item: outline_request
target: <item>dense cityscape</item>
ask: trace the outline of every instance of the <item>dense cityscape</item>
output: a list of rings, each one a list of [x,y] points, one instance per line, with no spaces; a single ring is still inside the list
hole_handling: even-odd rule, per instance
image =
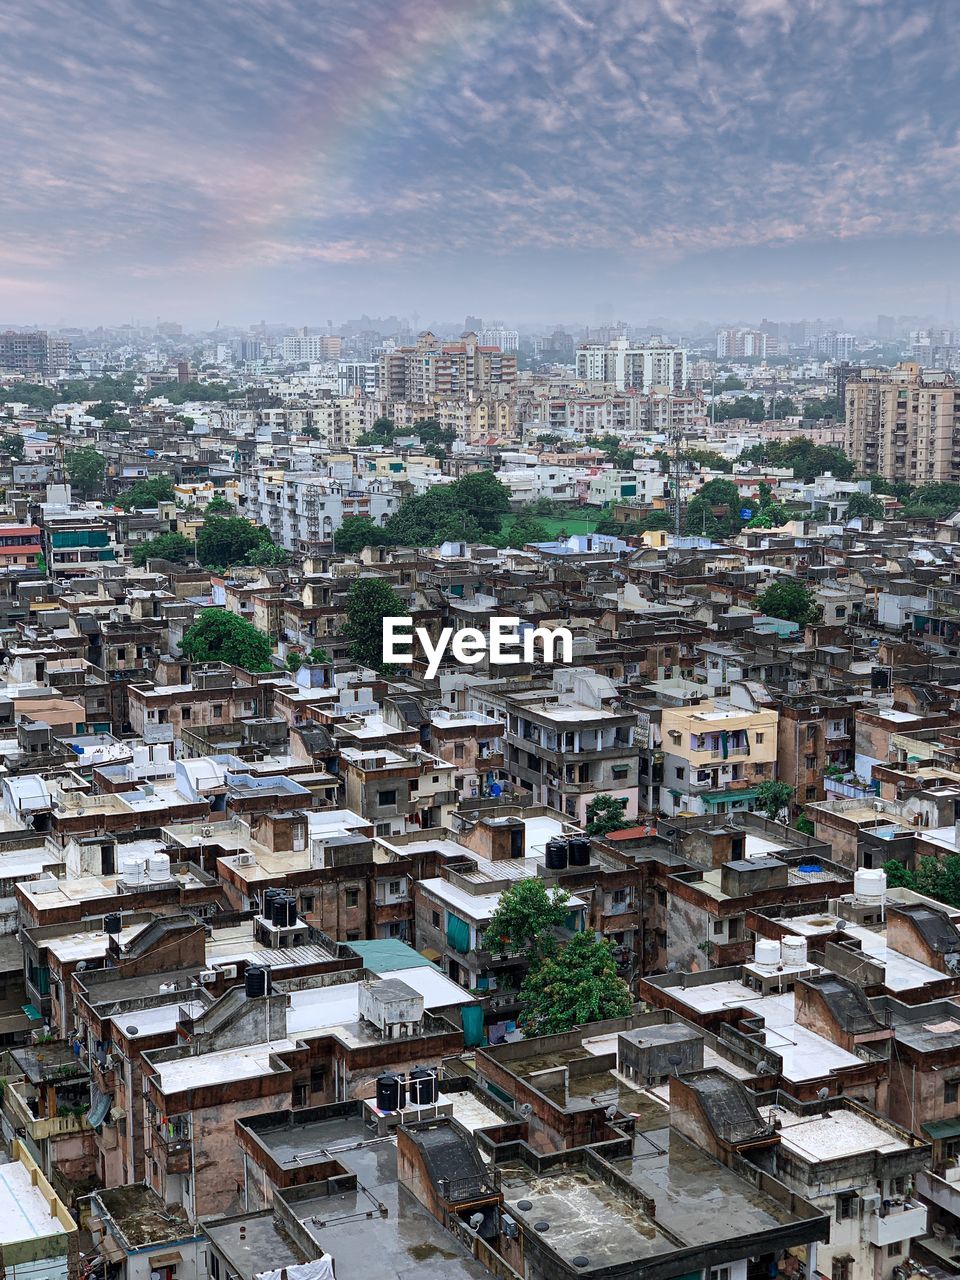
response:
[[[949,1280],[960,1275],[960,27],[947,0],[413,0],[211,1],[39,0],[3,11],[0,219],[0,1280]]]

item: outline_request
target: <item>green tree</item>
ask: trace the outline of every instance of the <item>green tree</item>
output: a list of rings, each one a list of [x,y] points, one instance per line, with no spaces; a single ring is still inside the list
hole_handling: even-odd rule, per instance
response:
[[[196,551],[199,562],[206,567],[220,570],[246,562],[248,554],[264,544],[272,545],[269,533],[266,529],[240,517],[213,516],[206,519],[197,534]]]
[[[855,492],[849,497],[846,514],[849,519],[860,517],[867,517],[873,519],[882,519],[884,514],[884,507],[880,499],[872,495]]]
[[[48,566],[45,557],[41,554],[36,557],[35,567],[37,574],[43,577],[47,576],[48,572]]]
[[[602,836],[611,832],[627,828],[630,824],[625,816],[627,800],[614,797],[607,793],[599,793],[588,803],[586,813],[587,822],[586,831],[589,836]]]
[[[704,536],[712,539],[722,537],[724,532],[721,522],[716,515],[710,502],[699,495],[695,495],[686,506],[684,528],[686,535],[699,537]]]
[[[530,1037],[568,1032],[574,1027],[607,1019],[628,1017],[632,1010],[633,1001],[626,983],[619,977],[609,942],[588,933],[578,933],[555,954],[547,954],[542,961],[531,966],[521,988],[522,1023],[524,1035]]]
[[[105,468],[105,458],[92,446],[83,446],[68,454],[65,463],[66,472],[72,487],[81,498],[90,498],[102,491]]]
[[[285,665],[289,672],[294,673],[300,669],[304,662],[304,658],[301,652],[295,651],[291,651],[287,656]]]
[[[389,535],[368,516],[351,516],[344,519],[339,529],[334,533],[334,545],[337,552],[346,555],[355,553],[368,546],[385,545],[389,540]]]
[[[129,430],[131,425],[129,417],[120,413],[113,413],[101,421],[101,430],[108,432],[124,431]]]
[[[760,782],[756,789],[757,808],[773,821],[778,821],[791,802],[795,793],[795,788],[786,783],[772,780]]]
[[[256,672],[264,672],[272,669],[272,647],[269,639],[249,622],[224,609],[209,608],[202,611],[197,620],[185,633],[181,645],[182,653],[193,662],[222,662]]]
[[[175,381],[157,385],[149,393],[151,398],[164,398],[172,404],[177,405],[187,402],[206,402],[228,400],[235,392],[235,388],[226,383],[189,381],[182,383]]]
[[[540,956],[555,946],[555,931],[565,924],[569,910],[569,893],[558,886],[549,891],[538,877],[517,881],[501,894],[497,907],[484,931],[484,946],[492,952],[509,951],[522,953],[532,958]]]
[[[815,825],[806,815],[802,814],[798,817],[794,827],[803,834],[810,836],[815,835]]]
[[[352,581],[347,597],[345,635],[351,642],[350,655],[353,661],[381,672],[388,670],[383,658],[383,618],[388,617],[403,617],[406,612],[400,598],[388,583],[378,578],[360,577]]]
[[[13,434],[2,434],[0,437],[0,451],[9,455],[18,461],[22,461],[24,456],[25,444],[24,440],[21,436]]]
[[[87,415],[102,421],[107,420],[117,412],[118,405],[111,401],[101,401],[89,407],[86,411]]]
[[[642,519],[639,523],[638,532],[657,531],[673,532],[675,525],[674,517],[667,510],[654,510]]]
[[[217,515],[231,515],[235,514],[235,507],[225,498],[220,495],[215,495],[207,504],[204,510],[206,516]]]
[[[451,487],[456,505],[474,518],[482,530],[489,532],[498,532],[500,525],[500,517],[510,509],[510,493],[490,470],[466,475]]]
[[[245,559],[246,563],[255,567],[285,567],[291,563],[292,556],[289,550],[270,541],[263,541],[247,552]]]
[[[182,564],[190,563],[195,558],[195,545],[191,540],[176,532],[170,532],[138,544],[134,548],[132,554],[132,562],[135,567],[143,567],[149,559],[160,559]]]
[[[330,656],[326,648],[314,646],[307,655],[307,659],[310,664],[320,665],[330,663]]]
[[[494,539],[496,545],[507,548],[521,549],[529,543],[549,541],[550,535],[547,527],[539,521],[524,514],[520,514],[514,519],[505,533]]]
[[[175,497],[173,481],[169,475],[163,474],[154,477],[138,480],[124,493],[116,498],[115,503],[122,509],[128,511],[156,508],[161,502],[172,502]]]
[[[790,577],[780,577],[769,585],[756,600],[756,606],[764,615],[798,623],[802,626],[820,619],[821,610],[815,599],[814,594],[797,579]]]

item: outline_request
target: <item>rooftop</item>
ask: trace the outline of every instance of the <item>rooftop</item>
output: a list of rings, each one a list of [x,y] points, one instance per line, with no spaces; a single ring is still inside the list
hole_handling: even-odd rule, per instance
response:
[[[778,1106],[760,1108],[765,1118],[779,1123],[781,1144],[804,1160],[813,1163],[873,1152],[885,1154],[908,1149],[908,1143],[860,1111],[844,1108],[822,1114],[808,1115],[797,1114]]]

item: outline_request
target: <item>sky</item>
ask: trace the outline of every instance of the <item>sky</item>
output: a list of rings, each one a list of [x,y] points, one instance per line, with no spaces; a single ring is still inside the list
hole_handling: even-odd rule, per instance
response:
[[[952,314],[960,293],[960,34],[954,0],[278,0],[0,0],[0,92],[6,107],[0,141],[0,323],[92,324],[161,317],[199,326],[280,321],[317,326],[361,313],[482,317],[515,323],[695,316],[723,322],[835,314],[866,321],[878,312]]]

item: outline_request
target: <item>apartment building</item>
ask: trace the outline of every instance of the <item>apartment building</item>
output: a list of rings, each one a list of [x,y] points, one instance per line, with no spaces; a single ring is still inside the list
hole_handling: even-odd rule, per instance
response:
[[[384,352],[379,356],[379,389],[388,399],[426,403],[435,395],[455,399],[472,392],[506,394],[517,382],[517,356],[494,346],[481,345],[475,333],[465,334],[459,342],[443,343],[431,332],[420,333],[415,346],[395,348]]]
[[[845,388],[845,448],[858,472],[913,484],[960,481],[960,390],[952,373],[923,370],[916,362],[901,362],[894,370],[862,369],[848,379]]]
[[[50,341],[46,331],[23,331],[7,330],[0,332],[0,370],[15,372],[25,374],[45,374],[50,368]]]
[[[716,341],[716,354],[718,358],[766,358],[777,353],[779,349],[778,337],[760,330],[741,328],[722,328],[717,330]]]
[[[258,472],[244,477],[241,504],[241,514],[269,529],[274,541],[285,547],[305,554],[331,544],[335,532],[348,516],[366,516],[381,526],[400,506],[400,496],[390,479],[351,475],[347,480],[313,472],[287,472],[275,470]]]
[[[305,361],[331,361],[338,360],[342,349],[343,341],[340,336],[331,334],[313,335],[302,334],[285,337],[282,343],[282,355],[284,360],[300,362]]]
[[[687,378],[687,354],[683,349],[659,340],[639,345],[625,338],[619,338],[608,344],[584,344],[577,349],[576,360],[577,377],[586,381],[611,383],[619,390],[633,389],[647,394],[654,387],[671,389],[679,395],[685,389]]]
[[[371,748],[343,747],[341,758],[347,806],[373,824],[377,835],[387,836],[448,825],[451,811],[459,799],[455,783],[455,765],[416,748]]]
[[[663,755],[663,780],[660,790],[660,806],[668,814],[722,814],[755,809],[757,785],[774,779],[776,773],[778,714],[773,708],[747,709],[728,700],[708,699],[692,706],[664,707],[660,723]]]

